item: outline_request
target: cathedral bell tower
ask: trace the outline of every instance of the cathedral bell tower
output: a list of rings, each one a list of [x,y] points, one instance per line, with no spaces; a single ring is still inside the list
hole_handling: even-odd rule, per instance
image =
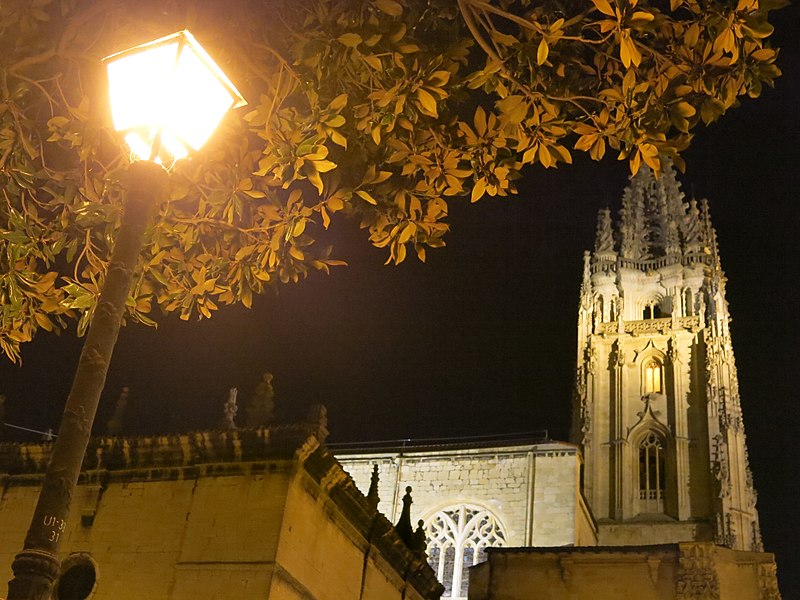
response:
[[[644,166],[625,189],[619,219],[613,220],[609,209],[600,210],[594,251],[585,253],[578,323],[578,347],[576,389],[573,416],[573,441],[582,444],[585,460],[584,493],[598,524],[599,545],[640,545],[686,541],[710,541],[738,550],[762,550],[752,477],[749,468],[725,294],[725,281],[706,202],[685,201],[671,165],[658,178]]]

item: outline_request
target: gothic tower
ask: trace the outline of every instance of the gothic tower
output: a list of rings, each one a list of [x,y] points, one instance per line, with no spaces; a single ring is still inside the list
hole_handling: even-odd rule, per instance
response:
[[[644,166],[625,189],[619,219],[613,220],[609,209],[600,210],[594,251],[585,255],[578,324],[578,363],[573,420],[573,441],[582,444],[585,459],[584,494],[596,519],[600,545],[634,545],[708,540],[738,550],[761,550],[755,492],[748,462],[725,294],[725,279],[706,202],[685,201],[671,165],[658,178]]]

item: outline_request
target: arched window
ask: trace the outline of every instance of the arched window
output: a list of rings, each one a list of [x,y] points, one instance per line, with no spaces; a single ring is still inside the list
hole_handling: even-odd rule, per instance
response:
[[[506,544],[505,535],[497,519],[490,511],[477,506],[465,504],[439,511],[426,521],[428,562],[445,588],[442,598],[466,600],[468,583],[468,568],[485,560],[485,548],[490,547],[500,547]]]
[[[639,513],[659,513],[664,511],[664,500],[666,483],[665,462],[665,450],[663,440],[657,433],[650,431],[642,439],[639,446]]]
[[[645,364],[643,373],[644,383],[643,389],[644,394],[657,393],[663,393],[663,368],[661,362],[654,358],[650,358]]]

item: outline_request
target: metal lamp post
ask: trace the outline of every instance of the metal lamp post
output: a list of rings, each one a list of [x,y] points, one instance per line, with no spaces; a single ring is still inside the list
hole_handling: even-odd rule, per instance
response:
[[[122,318],[148,220],[153,208],[162,200],[167,178],[165,167],[199,149],[211,135],[229,109],[245,105],[245,101],[230,81],[187,30],[104,58],[108,71],[110,98],[115,129],[122,132],[136,160],[128,169],[124,214],[95,312],[85,341],[52,454],[23,548],[13,562],[14,577],[9,583],[8,600],[49,600],[60,569],[59,547],[64,535],[72,496],[75,489]]]

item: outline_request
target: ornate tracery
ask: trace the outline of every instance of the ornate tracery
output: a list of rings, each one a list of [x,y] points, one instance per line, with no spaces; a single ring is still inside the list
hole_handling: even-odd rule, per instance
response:
[[[485,508],[468,503],[443,509],[426,520],[428,562],[445,588],[443,598],[467,600],[467,568],[485,560],[485,549],[492,546],[496,547],[505,546],[506,538],[503,529],[495,515]]]
[[[666,481],[665,462],[665,446],[660,436],[655,431],[649,431],[642,439],[639,444],[639,513],[656,513],[663,512]]]

